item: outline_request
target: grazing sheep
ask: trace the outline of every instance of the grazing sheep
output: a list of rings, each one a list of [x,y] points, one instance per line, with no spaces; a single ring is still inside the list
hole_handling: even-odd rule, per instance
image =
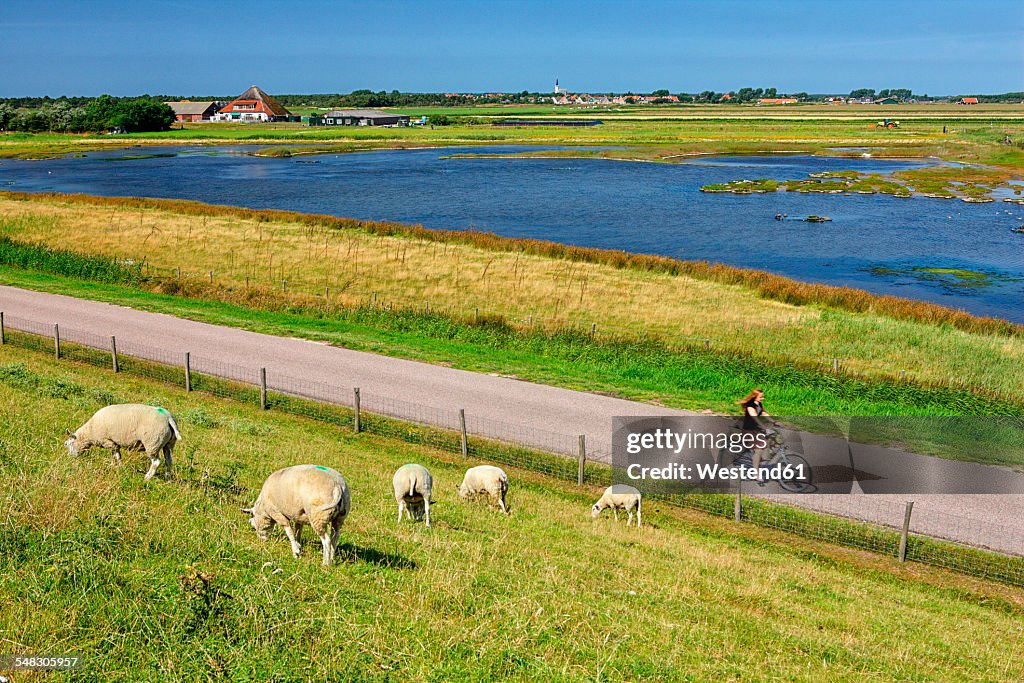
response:
[[[395,497],[398,504],[398,522],[401,522],[403,509],[410,520],[425,519],[425,526],[430,527],[430,511],[432,488],[432,476],[426,468],[417,464],[406,464],[399,468],[393,476],[393,488]]]
[[[504,501],[505,495],[508,490],[508,478],[505,472],[496,466],[483,465],[470,468],[466,471],[463,481],[458,487],[458,494],[462,499],[467,499],[477,494],[486,494],[497,503],[502,512],[509,514]]]
[[[275,524],[282,526],[291,544],[293,555],[299,558],[302,525],[309,524],[320,539],[323,547],[323,565],[332,565],[340,534],[340,529],[351,509],[351,499],[349,487],[341,474],[334,470],[323,466],[307,464],[284,468],[273,473],[266,480],[257,499],[251,508],[241,508],[251,516],[250,522],[261,540],[267,541],[269,532]]]
[[[96,445],[113,451],[112,464],[121,462],[121,448],[129,450],[143,450],[151,460],[151,465],[145,477],[148,482],[155,474],[160,464],[162,451],[166,476],[170,478],[172,471],[172,453],[176,442],[182,439],[174,417],[166,409],[142,404],[109,405],[99,410],[84,424],[73,433],[69,431],[69,438],[63,443],[73,457]]]
[[[592,506],[592,517],[596,519],[605,508],[612,508],[615,520],[617,521],[617,509],[623,509],[629,512],[627,527],[632,523],[634,507],[636,511],[638,528],[642,525],[641,508],[641,494],[639,490],[631,486],[622,484],[616,484],[607,488],[600,499]]]

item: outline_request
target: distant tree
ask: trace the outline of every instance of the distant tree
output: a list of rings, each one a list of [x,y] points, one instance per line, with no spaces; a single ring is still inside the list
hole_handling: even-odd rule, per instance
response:
[[[766,98],[775,98],[778,96],[776,87],[765,88],[763,96]]]
[[[792,97],[800,101],[806,101],[811,98],[808,93],[804,92],[793,93]]]
[[[43,115],[47,117],[49,130],[59,132],[78,132],[84,129],[85,117],[85,109],[73,106],[66,100],[62,99],[40,110]]]
[[[667,89],[660,89],[652,92],[651,95],[655,97],[667,97],[670,95],[670,91]]]
[[[49,122],[47,116],[40,110],[30,110],[16,113],[12,118],[9,124],[10,130],[35,133],[40,132],[46,132],[49,128]]]
[[[140,99],[136,100],[119,102],[115,107],[114,114],[108,122],[106,127],[113,128],[121,128],[128,132],[148,132],[168,130],[175,119],[174,111],[164,103],[148,100]]]
[[[875,98],[875,89],[861,88],[860,89],[856,89],[850,92],[849,97],[854,99],[867,98]]]
[[[6,104],[0,104],[0,131],[6,131],[10,123],[15,114],[15,112],[13,108]]]
[[[696,99],[700,101],[713,101],[717,99],[716,95],[718,95],[713,91],[703,91],[697,95]]]

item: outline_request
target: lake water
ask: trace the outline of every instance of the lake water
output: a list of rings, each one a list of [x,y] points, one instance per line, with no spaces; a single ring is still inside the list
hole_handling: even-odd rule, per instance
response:
[[[700,193],[699,186],[742,178],[800,179],[813,172],[848,169],[881,173],[919,166],[924,162],[802,156],[702,158],[678,164],[633,163],[591,159],[441,159],[445,155],[462,152],[506,152],[527,148],[504,147],[386,151],[280,159],[247,156],[244,148],[159,148],[137,148],[42,161],[0,160],[0,189],[23,191],[50,191],[192,199],[211,203],[323,213],[359,218],[417,223],[434,228],[469,229],[589,246],[713,261],[771,271],[802,280],[852,286],[875,292],[917,298],[1024,323],[1024,235],[1010,232],[1024,222],[1024,206],[1009,203],[969,204],[961,201],[876,195],[825,195],[786,193],[743,195]],[[988,274],[981,282],[917,268],[964,269]],[[820,224],[774,219],[775,214],[830,216],[833,222]],[[149,153],[165,155],[151,158],[123,159]]]

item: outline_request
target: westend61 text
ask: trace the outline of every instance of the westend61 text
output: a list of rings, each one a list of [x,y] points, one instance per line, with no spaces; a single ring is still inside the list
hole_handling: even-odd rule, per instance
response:
[[[649,449],[670,450],[677,454],[684,449],[725,449],[737,455],[745,450],[764,449],[768,446],[767,435],[763,433],[694,432],[690,430],[683,432],[660,428],[649,432],[628,433],[626,451],[633,456]]]
[[[672,463],[663,467],[644,467],[639,464],[631,464],[626,471],[629,478],[636,481],[649,480],[667,480],[687,482],[724,482],[728,481],[785,480],[801,479],[807,475],[802,464],[797,465],[778,463],[774,465],[756,468],[745,465],[726,467],[715,464],[704,464],[686,465],[678,463]]]

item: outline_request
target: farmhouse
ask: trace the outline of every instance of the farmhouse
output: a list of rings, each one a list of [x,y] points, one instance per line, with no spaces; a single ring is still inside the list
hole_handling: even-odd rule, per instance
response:
[[[976,105],[980,103],[977,97],[961,97],[955,104],[962,105]]]
[[[318,116],[309,116],[309,126],[333,126],[337,125],[362,126],[405,126],[410,124],[410,116],[376,110],[334,110]]]
[[[268,95],[254,84],[237,98],[221,109],[211,119],[215,121],[281,121],[298,120],[287,109],[276,100]]]
[[[873,104],[880,105],[895,105],[899,104],[899,100],[894,97],[887,97],[874,100]]]
[[[217,112],[217,103],[212,101],[202,102],[195,102],[187,100],[179,101],[165,102],[174,112],[177,121],[182,122],[187,121],[191,122],[209,120]]]

